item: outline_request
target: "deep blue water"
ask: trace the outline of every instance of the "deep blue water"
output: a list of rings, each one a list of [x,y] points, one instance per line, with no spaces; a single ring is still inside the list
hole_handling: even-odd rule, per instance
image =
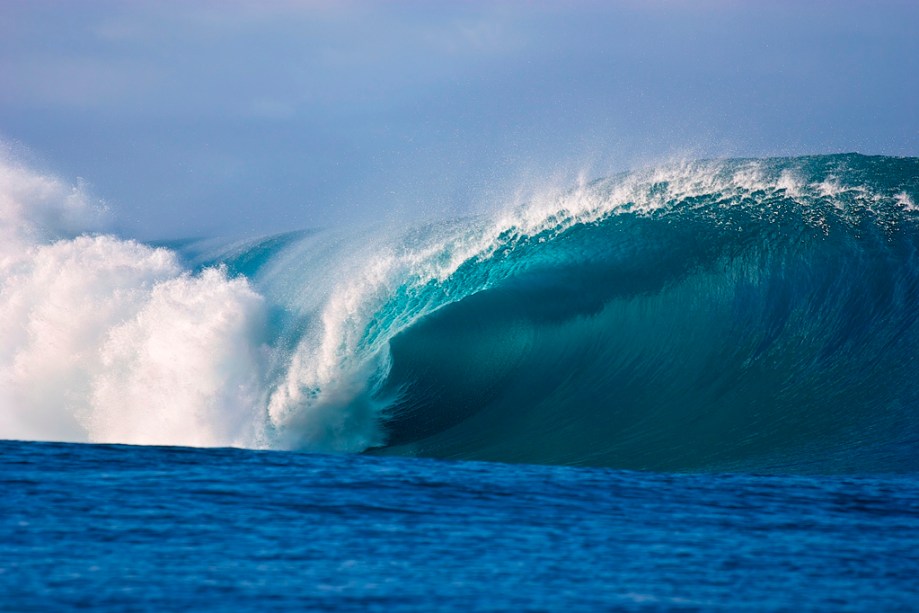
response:
[[[912,476],[886,477],[856,476],[816,477],[644,473],[605,469],[237,450],[2,442],[0,448],[0,604],[3,611],[116,610],[560,610],[670,609],[677,610],[905,610],[919,608],[919,480]]]

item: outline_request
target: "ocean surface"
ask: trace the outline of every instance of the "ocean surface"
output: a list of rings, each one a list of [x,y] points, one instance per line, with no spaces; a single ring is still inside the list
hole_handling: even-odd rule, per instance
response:
[[[914,610],[919,603],[919,482],[913,477],[829,477],[643,473],[606,469],[238,450],[5,442],[0,444],[0,593],[4,611],[97,610],[576,610]]]
[[[919,159],[846,155],[684,162],[527,194],[504,208],[461,219],[304,231],[243,239],[199,238],[147,244],[106,233],[96,224],[101,208],[82,188],[7,161],[0,170],[0,422],[0,606],[8,610],[245,608],[370,609],[918,609],[919,588]]]

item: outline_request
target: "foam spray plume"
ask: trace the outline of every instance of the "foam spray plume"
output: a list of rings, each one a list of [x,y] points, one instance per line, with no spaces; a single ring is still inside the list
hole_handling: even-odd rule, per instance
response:
[[[91,197],[84,183],[73,186],[5,159],[0,170],[0,231],[3,241],[0,266],[0,434],[6,438],[179,445],[258,445],[260,428],[256,408],[259,402],[262,349],[258,341],[265,304],[244,279],[229,279],[221,268],[210,268],[194,275],[182,269],[177,253],[91,231],[100,228],[105,206]]]

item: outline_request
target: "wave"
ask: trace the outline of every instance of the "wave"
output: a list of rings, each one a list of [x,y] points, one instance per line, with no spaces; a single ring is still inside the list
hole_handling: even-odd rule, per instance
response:
[[[498,213],[437,223],[293,233],[245,241],[196,240],[153,247],[104,235],[38,240],[6,261],[0,298],[3,336],[0,436],[25,438],[260,447],[601,466],[669,471],[720,470],[791,472],[911,472],[919,469],[919,384],[915,375],[919,342],[919,159],[847,155],[695,162],[624,174],[529,198]]]

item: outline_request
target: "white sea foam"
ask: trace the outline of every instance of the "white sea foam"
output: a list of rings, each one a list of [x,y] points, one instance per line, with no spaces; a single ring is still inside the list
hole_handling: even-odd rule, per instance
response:
[[[912,212],[919,210],[919,206],[917,206],[906,192],[901,192],[895,195],[895,202],[905,210]]]
[[[243,279],[228,279],[223,270],[211,269],[195,276],[183,270],[174,253],[111,236],[86,234],[99,228],[105,207],[79,182],[74,186],[6,159],[0,161],[0,426],[0,437],[41,440],[208,445],[258,445],[261,440],[263,301]]]
[[[86,231],[95,231],[103,228],[108,210],[104,202],[91,196],[86,182],[79,178],[74,186],[53,176],[35,171],[0,153],[0,273],[4,272],[31,245]]]
[[[91,401],[92,410],[85,422],[93,440],[107,442],[176,444],[196,446],[237,445],[259,445],[263,437],[261,411],[264,350],[261,344],[264,327],[262,298],[251,290],[244,279],[227,279],[223,270],[209,269],[196,276],[186,274],[155,284],[134,316],[109,331],[99,354],[101,367],[94,377]]]

